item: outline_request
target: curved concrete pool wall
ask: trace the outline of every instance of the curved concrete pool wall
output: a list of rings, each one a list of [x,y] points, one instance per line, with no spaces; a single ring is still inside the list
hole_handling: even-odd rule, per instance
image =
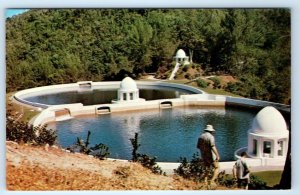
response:
[[[34,102],[31,102],[24,99],[25,98],[38,95],[56,93],[70,91],[83,91],[97,89],[111,89],[115,90],[119,89],[119,88],[121,81],[105,82],[80,81],[82,82],[66,84],[55,85],[47,86],[32,88],[20,91],[15,94],[14,97],[17,101],[33,107],[47,108],[53,105],[42,104]],[[206,93],[201,90],[191,86],[180,84],[170,83],[157,81],[157,82],[140,81],[136,81],[137,85],[140,89],[141,88],[162,87],[177,89],[181,89],[189,91],[198,94],[204,94]]]
[[[45,109],[33,122],[34,126],[42,125],[48,122],[66,119],[80,115],[101,114],[109,112],[113,112],[133,110],[148,109],[154,109],[166,107],[164,103],[169,102],[171,103],[172,107],[185,105],[184,101],[189,98],[183,97],[185,98],[172,99],[154,100],[138,103],[112,104],[103,104],[88,106],[84,106],[80,103],[70,104],[54,105],[50,105],[27,101],[25,98],[38,95],[56,93],[70,91],[84,91],[96,89],[111,89],[115,90],[119,89],[121,81],[113,82],[101,82],[84,81],[80,82],[68,84],[55,85],[39,87],[24,90],[17,92],[14,96],[15,100],[26,105],[40,108]],[[137,81],[138,88],[146,88],[161,87],[186,90],[197,94],[204,94],[206,93],[194,87],[186,85],[171,83],[156,81],[158,82]],[[65,109],[69,111],[65,114],[70,116],[57,116],[57,113]],[[204,99],[211,99],[215,98],[207,94],[207,97]],[[218,104],[224,105],[223,101]],[[207,105],[211,105],[211,103],[206,103]],[[217,101],[212,104],[217,104]]]
[[[289,113],[290,111],[290,106],[277,103],[251,99],[219,95],[208,94],[194,87],[187,85],[163,82],[157,81],[158,82],[141,81],[137,81],[138,87],[147,87],[151,88],[156,86],[177,89],[182,89],[190,91],[197,94],[185,95],[181,95],[180,98],[172,99],[166,99],[154,100],[136,103],[112,104],[104,104],[85,106],[82,103],[57,105],[48,105],[24,100],[24,98],[37,95],[46,94],[76,90],[80,91],[81,90],[106,89],[118,89],[120,85],[120,81],[115,82],[101,82],[84,81],[76,83],[66,84],[47,86],[28,89],[18,92],[13,96],[17,101],[33,107],[37,107],[45,109],[39,114],[33,122],[34,126],[42,125],[49,122],[59,120],[66,119],[80,115],[102,114],[111,112],[130,111],[145,109],[157,109],[164,108],[167,104],[173,107],[182,106],[198,105],[209,106],[218,106],[233,105],[258,108],[262,108],[266,106],[272,106],[282,111]],[[67,110],[65,116],[62,116],[57,113],[63,110]]]
[[[113,104],[101,104],[97,105],[85,106],[81,103],[73,104],[68,104],[49,106],[38,115],[33,122],[34,126],[42,125],[50,122],[74,117],[82,115],[104,114],[106,113],[126,111],[131,111],[147,109],[162,109],[165,102],[171,102],[171,107],[186,106],[218,106],[233,105],[237,105],[243,107],[251,107],[262,108],[266,106],[273,106],[279,110],[286,112],[290,112],[290,107],[286,105],[275,103],[263,101],[244,98],[239,98],[227,96],[206,94],[194,94],[192,95],[181,95],[180,98],[172,99],[166,99],[154,100],[137,103]],[[56,117],[56,112],[67,109],[68,110],[67,114],[68,116],[61,117],[61,116]],[[101,112],[102,108],[104,108],[105,112]]]
[[[98,105],[84,106],[80,103],[76,104],[68,104],[51,106],[42,111],[35,119],[33,123],[34,126],[42,125],[54,121],[70,118],[82,115],[103,114],[112,112],[133,111],[137,110],[154,109],[161,109],[165,108],[165,103],[171,103],[168,107],[189,106],[201,105],[206,106],[225,106],[225,97],[220,97],[216,96],[207,98],[209,97],[205,94],[198,94],[194,95],[183,95],[179,98],[173,99],[168,99],[154,100],[136,103],[114,104],[102,104]],[[56,114],[58,112],[65,109],[68,110],[67,116],[61,117],[62,116],[57,117]],[[106,112],[100,112],[99,108],[105,108]]]

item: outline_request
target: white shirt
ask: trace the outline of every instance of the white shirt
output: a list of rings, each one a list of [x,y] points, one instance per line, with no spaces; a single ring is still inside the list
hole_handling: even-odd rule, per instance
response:
[[[236,170],[236,174],[238,179],[249,179],[250,177],[249,170],[247,165],[244,159],[242,158],[241,158],[237,160],[234,166],[234,167]],[[244,171],[248,170],[248,172],[247,173]]]

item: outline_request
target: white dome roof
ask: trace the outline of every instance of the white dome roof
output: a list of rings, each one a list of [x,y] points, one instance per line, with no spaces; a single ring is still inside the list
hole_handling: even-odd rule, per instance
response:
[[[128,77],[127,77],[123,79],[120,85],[120,90],[125,91],[134,91],[138,90],[136,83],[132,78]]]
[[[179,58],[186,58],[187,57],[184,51],[185,50],[180,49],[176,52],[176,56],[174,57]]]
[[[285,120],[281,114],[278,110],[271,106],[267,106],[260,111],[259,112],[254,119],[252,124],[252,128],[250,129],[249,133],[261,134],[262,135],[283,136],[285,137],[288,136],[288,132],[287,127]]]

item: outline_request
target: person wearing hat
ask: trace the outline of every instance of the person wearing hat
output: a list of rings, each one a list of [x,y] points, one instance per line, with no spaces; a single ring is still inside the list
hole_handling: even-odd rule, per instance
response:
[[[220,158],[217,148],[216,148],[214,135],[215,131],[212,125],[207,125],[204,131],[198,139],[197,148],[200,149],[201,155],[203,161],[203,165],[205,169],[204,175],[205,183],[208,184],[207,177],[212,167],[213,171],[213,175],[210,181],[210,186],[215,185],[216,187],[215,179],[217,178],[219,171],[219,162],[218,162]]]

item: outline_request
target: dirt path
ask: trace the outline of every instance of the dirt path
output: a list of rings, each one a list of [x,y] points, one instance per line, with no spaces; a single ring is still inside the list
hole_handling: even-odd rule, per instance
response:
[[[151,80],[159,81],[161,79],[157,79],[153,76],[155,75],[149,75],[145,78]]]

